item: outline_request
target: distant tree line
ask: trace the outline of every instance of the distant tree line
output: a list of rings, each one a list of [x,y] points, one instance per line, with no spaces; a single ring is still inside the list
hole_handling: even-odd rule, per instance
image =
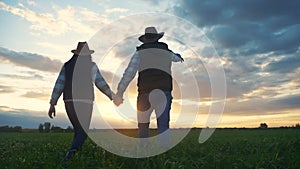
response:
[[[46,122],[43,124],[39,124],[38,128],[39,132],[72,132],[73,130],[74,129],[70,126],[69,125],[66,129],[60,128],[62,127],[52,125],[52,127],[50,122]]]
[[[20,126],[14,126],[14,127],[6,125],[7,126],[0,126],[0,132],[22,132],[22,127]]]
[[[38,129],[39,132],[72,132],[73,130],[74,129],[70,126],[69,126],[65,129],[58,126],[51,125],[51,123],[50,122],[46,122],[43,124],[39,124]],[[6,125],[4,126],[0,126],[0,132],[22,132],[23,130],[21,126],[10,126]]]
[[[300,129],[300,124],[298,122],[297,124],[290,126],[281,126],[278,128],[296,128]]]
[[[297,124],[290,126],[285,126],[275,127],[278,128],[298,128],[299,130],[300,126],[300,123],[297,123]],[[265,123],[260,123],[260,126],[257,128],[263,129],[267,129],[268,127],[269,126]]]
[[[43,124],[39,124],[38,129],[39,132],[72,132],[73,130],[74,129],[70,126],[69,126],[65,129],[58,126],[51,125],[51,123],[50,122],[46,122]],[[10,126],[6,125],[4,126],[0,126],[0,132],[22,132],[22,130],[23,130],[21,126]],[[290,126],[285,126],[275,127],[278,128],[295,128],[300,129],[300,123],[297,123],[297,124]],[[260,123],[259,127],[257,128],[262,129],[267,129],[268,127],[269,126],[265,123]],[[226,129],[248,129],[246,128],[239,128],[233,127],[235,128],[223,128]],[[196,129],[198,128],[194,128],[192,129]]]

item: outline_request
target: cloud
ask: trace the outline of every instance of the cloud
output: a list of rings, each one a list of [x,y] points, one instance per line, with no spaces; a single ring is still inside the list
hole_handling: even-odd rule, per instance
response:
[[[299,17],[297,17],[300,13],[296,6],[300,4],[298,0],[293,0],[288,3],[281,1],[269,1],[271,0],[261,1],[257,0],[242,2],[235,0],[226,1],[214,0],[209,0],[199,1],[194,0],[190,1],[180,1],[179,5],[172,8],[174,13],[191,21],[207,33],[206,34],[213,42],[220,56],[227,61],[224,65],[228,80],[234,80],[241,85],[245,84],[241,82],[260,80],[265,77],[259,75],[260,72],[266,71],[273,75],[277,73],[289,73],[294,71],[300,67],[299,60],[300,32]]]
[[[0,60],[3,60],[16,65],[30,68],[36,70],[38,70],[46,72],[53,72],[57,73],[61,68],[63,64],[62,62],[58,60],[54,60],[42,55],[24,52],[18,52],[14,51],[4,48],[0,47]],[[24,72],[20,72],[17,74],[0,74],[0,77],[18,79],[36,79],[43,80],[44,78],[43,76],[33,71],[22,71]],[[113,74],[112,72],[100,69],[100,71],[104,78],[109,82],[110,82],[113,77],[118,79],[117,75]],[[24,94],[23,97],[27,97],[38,96],[44,97],[44,95],[38,92],[31,92]],[[11,91],[7,89],[9,88],[3,88],[3,92],[6,91]]]
[[[90,36],[96,33],[96,32],[100,27],[101,26],[109,22],[108,18],[104,17],[98,13],[92,11],[88,9],[80,7],[67,6],[66,8],[61,8],[57,6],[53,7],[56,13],[57,17],[57,21],[62,23],[67,26],[67,30],[65,31],[73,31],[80,34],[85,34],[86,36]]]
[[[56,21],[53,15],[49,13],[44,13],[40,14],[33,11],[29,9],[24,7],[24,5],[21,5],[20,8],[11,6],[8,5],[3,2],[0,2],[0,9],[4,11],[9,12],[14,15],[21,17],[32,23],[31,27],[29,27],[33,30],[43,30],[49,33],[50,34],[57,35],[65,32],[67,28],[67,24],[66,26],[63,22],[56,22]]]
[[[299,101],[299,94],[300,78],[299,74],[300,62],[299,58],[300,44],[300,18],[297,17],[300,13],[297,7],[300,3],[299,1],[293,0],[288,2],[267,0],[263,1],[255,0],[243,2],[236,0],[223,1],[219,0],[208,0],[200,1],[194,0],[186,1],[180,0],[178,4],[173,6],[169,11],[173,11],[174,14],[190,21],[204,31],[205,33],[212,42],[224,64],[227,84],[227,95],[226,114],[256,115],[277,113],[294,109],[299,109],[300,105]],[[203,52],[203,57],[208,57],[204,49]]]
[[[227,105],[225,109],[225,114],[228,115],[236,115],[240,114],[245,115],[259,115],[274,114],[283,113],[283,114],[292,110],[296,110],[300,108],[300,95],[298,94],[296,95],[290,95],[278,98],[268,99],[253,98],[253,99],[246,101],[241,101],[233,100],[227,101]]]
[[[10,63],[20,66],[27,67],[32,69],[44,71],[49,72],[57,72],[61,68],[62,64],[59,60],[53,60],[45,56],[40,55],[38,54],[23,52],[18,52],[14,51],[1,47],[0,48],[0,60],[8,61]]]
[[[115,53],[116,55],[114,56],[119,57],[131,57],[136,50],[136,46],[138,46],[140,44],[137,39],[136,36],[132,36],[132,37],[125,38],[125,39],[118,43],[114,45],[112,49]]]
[[[44,77],[35,73],[31,73],[33,74],[24,75],[8,74],[0,74],[0,77],[4,77],[14,79],[23,79],[27,80],[36,79],[42,80]]]
[[[142,2],[146,2],[148,4],[154,6],[152,5],[156,6],[159,6],[162,1],[158,0],[145,0]]]
[[[225,25],[217,25],[219,26],[214,26],[209,33],[211,38],[216,40],[219,45],[221,45],[226,48],[237,47],[241,46],[245,44],[247,39],[250,37],[244,36],[248,34],[240,34],[236,32],[240,31],[233,27]]]
[[[15,90],[14,91],[13,87],[10,86],[0,85],[0,94],[11,93],[13,93]]]
[[[296,0],[293,0],[288,3],[277,1],[267,0],[263,1],[255,0],[245,2],[241,2],[237,0],[231,0],[224,2],[220,0],[206,0],[202,1],[192,0],[190,1],[181,1],[175,10],[182,10],[186,12],[186,16],[193,17],[194,21],[198,21],[197,24],[201,27],[206,25],[227,24],[234,22],[243,20],[248,21],[255,21],[253,22],[261,21],[272,20],[272,25],[287,25],[285,24],[298,23],[294,21],[297,17],[292,15],[300,13],[297,7],[300,3]],[[288,20],[283,20],[290,16],[293,18],[288,18]],[[277,18],[276,16],[282,16],[281,18]],[[284,21],[280,24],[279,21]],[[197,18],[194,16],[199,16]]]
[[[27,0],[27,4],[28,4],[32,6],[36,6],[37,5],[35,1],[31,0]]]
[[[85,8],[68,6],[65,8],[61,8],[57,6],[53,6],[54,13],[38,13],[34,11],[27,8],[22,4],[18,5],[21,7],[16,7],[8,5],[4,2],[0,2],[0,10],[5,11],[25,19],[31,23],[30,29],[34,31],[34,32],[38,31],[45,32],[51,35],[60,35],[69,32],[75,32],[81,34],[87,35],[91,35],[95,33],[99,28],[99,26],[103,24],[108,22],[108,19],[95,12],[92,11]]]
[[[53,122],[47,115],[46,111],[34,111],[26,109],[17,109],[5,106],[0,106],[0,126],[8,125],[11,126],[21,126],[24,128],[38,128],[39,123],[50,122],[56,126],[66,127],[72,125],[68,122],[67,117],[63,115],[58,113],[56,118]]]
[[[105,13],[109,14],[114,13],[124,13],[128,11],[129,11],[129,9],[121,8],[108,8],[110,9],[106,9],[105,12]]]
[[[300,94],[296,95],[290,95],[286,97],[282,98],[273,99],[270,101],[268,102],[271,104],[276,105],[281,108],[285,107],[286,108],[288,109],[293,108],[299,108],[300,106]],[[278,106],[279,105],[281,106]]]
[[[29,91],[24,94],[20,96],[23,96],[21,97],[29,98],[44,99],[49,99],[50,97],[48,93],[46,93],[39,91]]]
[[[43,41],[45,42],[38,42],[37,45],[41,47],[48,49],[46,50],[57,51],[64,51],[69,48],[70,48],[70,45],[66,45],[62,44],[51,43],[47,41]]]
[[[37,129],[40,123],[49,122],[51,123],[51,125],[59,126],[63,128],[67,128],[67,126],[72,126],[66,114],[67,113],[57,112],[55,119],[50,119],[47,114],[47,110],[43,111],[34,111],[27,109],[19,109],[6,106],[0,106],[0,126],[6,126],[4,125],[15,126],[21,126],[24,128],[32,128]],[[111,126],[118,127],[127,127],[132,125],[132,123],[129,123],[125,120],[115,118],[111,117],[113,118],[108,117],[110,118],[105,118],[104,122],[102,118],[92,118],[90,128],[106,128],[106,125],[103,125],[103,123],[108,122]],[[119,122],[122,121],[122,123]]]
[[[278,61],[275,61],[271,62],[266,66],[265,71],[272,72],[276,72],[285,74],[286,73],[294,72],[296,69],[300,67],[300,60],[299,53],[296,54],[289,57],[285,57]]]
[[[99,69],[101,74],[106,81],[106,82],[110,83],[108,82],[112,82],[110,81],[114,78],[121,78],[119,77],[115,74],[113,72],[107,71],[100,69]]]
[[[300,40],[299,17],[297,17],[300,13],[296,6],[300,5],[300,1],[294,0],[288,2],[278,1],[275,2],[270,0],[262,1],[257,0],[242,2],[235,0],[226,1],[226,2],[218,0],[206,0],[202,1],[192,0],[190,1],[180,1],[180,5],[174,7],[174,13],[191,21],[201,28],[207,28],[209,37],[216,42],[223,48],[235,48],[245,46],[245,50],[240,52],[244,54],[252,54],[263,53],[271,51],[278,51],[282,52],[295,51],[299,46]]]

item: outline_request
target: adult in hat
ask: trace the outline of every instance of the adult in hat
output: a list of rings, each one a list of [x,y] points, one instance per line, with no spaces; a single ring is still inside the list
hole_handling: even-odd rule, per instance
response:
[[[88,56],[94,53],[94,50],[90,50],[87,42],[78,42],[77,48],[73,50],[70,51],[76,55],[87,56]]]
[[[164,32],[159,33],[154,26],[145,28],[145,33],[138,38],[138,40],[144,43],[137,47],[135,52],[118,85],[116,96],[114,102],[117,106],[123,102],[123,95],[130,82],[138,71],[138,79],[137,114],[139,134],[140,139],[149,137],[149,132],[150,116],[153,110],[155,110],[159,135],[158,138],[159,144],[167,148],[170,146],[170,135],[169,130],[170,112],[172,100],[172,77],[171,68],[172,62],[183,62],[184,60],[180,55],[173,52],[169,49],[167,44],[159,41],[163,36]],[[141,142],[141,145],[146,146],[148,142]]]
[[[64,160],[70,159],[82,146],[87,137],[87,131],[90,124],[94,98],[94,88],[93,84],[95,84],[97,88],[111,100],[114,94],[113,93],[102,76],[96,64],[92,60],[91,55],[95,52],[92,50],[90,50],[87,42],[79,42],[76,49],[72,50],[73,55],[70,60],[63,65],[55,84],[51,97],[50,106],[48,114],[51,119],[56,114],[55,107],[60,96],[63,94],[63,99],[65,104],[65,108],[69,119],[74,129],[74,135],[72,143],[70,149],[65,156]]]
[[[145,34],[141,35],[138,39],[143,43],[152,42],[156,42],[161,38],[163,37],[164,33],[165,32],[162,32],[158,33],[155,27],[148,27],[146,28],[145,29]]]

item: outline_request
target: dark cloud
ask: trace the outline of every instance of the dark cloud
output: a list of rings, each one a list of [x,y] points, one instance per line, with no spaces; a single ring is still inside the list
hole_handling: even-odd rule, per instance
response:
[[[23,52],[18,52],[14,51],[1,47],[0,48],[0,58],[1,60],[5,60],[17,65],[32,68],[30,69],[34,69],[49,72],[56,72],[59,70],[60,70],[62,63],[58,60],[53,60],[49,58],[38,54]]]
[[[225,114],[229,115],[230,114],[236,114],[251,115],[265,115],[269,114],[269,115],[281,113],[286,113],[286,111],[288,111],[292,109],[299,109],[300,105],[300,95],[289,95],[287,96],[278,98],[270,99],[252,98],[251,100],[247,101],[235,101],[237,100],[228,101],[225,110]]]
[[[111,72],[100,69],[100,72],[103,77],[106,81],[107,82],[109,83],[113,80],[111,79],[118,78],[118,79],[121,78],[117,75]]]
[[[18,109],[5,106],[0,106],[0,126],[8,125],[11,126],[21,126],[24,128],[38,128],[39,123],[50,122],[56,126],[66,127],[70,125],[72,125],[68,122],[67,118],[58,112],[57,116],[59,116],[55,121],[51,120],[47,115],[46,109],[45,111],[35,111],[24,109]]]
[[[185,11],[186,17],[193,17],[191,18],[199,27],[221,24],[229,24],[233,23],[237,21],[255,21],[253,22],[261,21],[271,21],[272,25],[283,26],[297,23],[294,19],[299,19],[297,14],[300,14],[298,9],[300,2],[296,0],[292,0],[288,2],[269,0],[262,1],[258,0],[251,0],[246,1],[232,0],[225,1],[217,0],[205,0],[201,1],[195,0],[185,1],[181,0],[179,4],[181,5],[175,7],[175,13],[183,13],[179,11]],[[280,16],[279,18],[275,16]],[[288,20],[284,19],[288,18]]]
[[[290,57],[285,57],[282,59],[278,61],[274,61],[268,64],[265,70],[269,72],[287,73],[293,72],[296,69],[300,67],[300,59],[299,55],[294,55]]]
[[[300,106],[300,95],[291,95],[283,98],[275,99],[270,100],[269,103],[275,106],[276,105],[280,105],[280,108],[284,108],[283,107],[287,109],[292,108],[299,108]]]
[[[204,31],[207,36],[212,42],[221,59],[225,60],[224,69],[226,74],[228,101],[226,107],[226,113],[240,114],[243,113],[251,115],[270,114],[289,109],[298,109],[300,106],[297,86],[300,86],[300,78],[298,71],[300,67],[300,59],[299,55],[300,45],[300,17],[300,1],[295,0],[287,1],[267,0],[263,1],[257,0],[249,0],[245,1],[233,0],[224,1],[220,0],[190,0],[188,1],[180,0],[178,4],[172,7],[174,14],[190,21]],[[286,86],[290,86],[289,89],[293,95],[283,97],[279,97],[283,92],[281,90],[286,90]],[[207,54],[203,48],[202,54],[205,58]],[[257,94],[251,92],[258,92]]]
[[[63,64],[61,61],[57,60],[53,60],[47,57],[37,54],[22,52],[17,52],[9,50],[5,48],[0,47],[0,60],[2,59],[10,62],[17,65],[26,67],[47,72],[58,72]],[[40,75],[33,71],[22,71],[24,72],[19,72],[19,74],[0,74],[0,76],[4,77],[20,79],[38,79],[42,80],[43,76]],[[115,75],[109,71],[101,70],[101,74],[103,75],[105,79],[110,79]]]
[[[226,48],[237,47],[244,45],[249,38],[248,36],[245,36],[245,34],[240,34],[236,28],[229,26],[225,25],[221,25],[219,26],[215,26],[211,31],[209,34],[212,39],[216,39],[218,44],[221,45]]]
[[[300,41],[300,31],[299,26],[300,20],[299,16],[300,12],[298,9],[300,2],[296,0],[292,0],[287,2],[283,1],[278,1],[268,0],[262,1],[258,0],[246,1],[231,0],[227,1],[215,0],[206,0],[202,1],[193,0],[189,1],[181,1],[180,5],[174,7],[175,14],[190,20],[201,28],[209,28],[208,34],[210,39],[214,40],[221,48],[235,48],[243,46],[246,46],[245,50],[239,52],[246,54],[252,54],[263,53],[271,51],[277,51],[284,52],[295,51],[299,47]]]
[[[10,86],[0,85],[0,94],[9,93],[13,93],[15,91],[13,87]]]
[[[49,99],[50,97],[51,96],[47,93],[42,92],[38,91],[29,91],[24,94],[20,96],[28,98],[45,99]]]
[[[133,37],[129,37],[125,39],[113,46],[112,50],[115,52],[117,58],[118,57],[131,57],[135,51],[136,49],[136,45],[137,47],[140,43],[137,38],[136,36],[131,36]]]
[[[158,5],[160,4],[161,0],[142,0],[145,2],[151,5],[159,6]]]
[[[0,74],[1,77],[4,77],[14,79],[27,79],[25,80],[33,79],[37,79],[42,80],[43,78],[44,77],[35,73],[30,73],[32,74],[24,75],[8,74]]]

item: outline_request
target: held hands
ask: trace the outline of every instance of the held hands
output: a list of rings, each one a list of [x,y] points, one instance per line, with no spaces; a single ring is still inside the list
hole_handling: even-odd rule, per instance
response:
[[[50,105],[49,112],[48,110],[48,115],[52,120],[54,115],[55,118],[56,113],[55,106],[54,105]],[[53,115],[53,116],[52,117],[52,115]]]
[[[113,103],[117,106],[118,106],[123,103],[124,100],[121,95],[120,97],[118,94],[114,94],[112,95]]]

